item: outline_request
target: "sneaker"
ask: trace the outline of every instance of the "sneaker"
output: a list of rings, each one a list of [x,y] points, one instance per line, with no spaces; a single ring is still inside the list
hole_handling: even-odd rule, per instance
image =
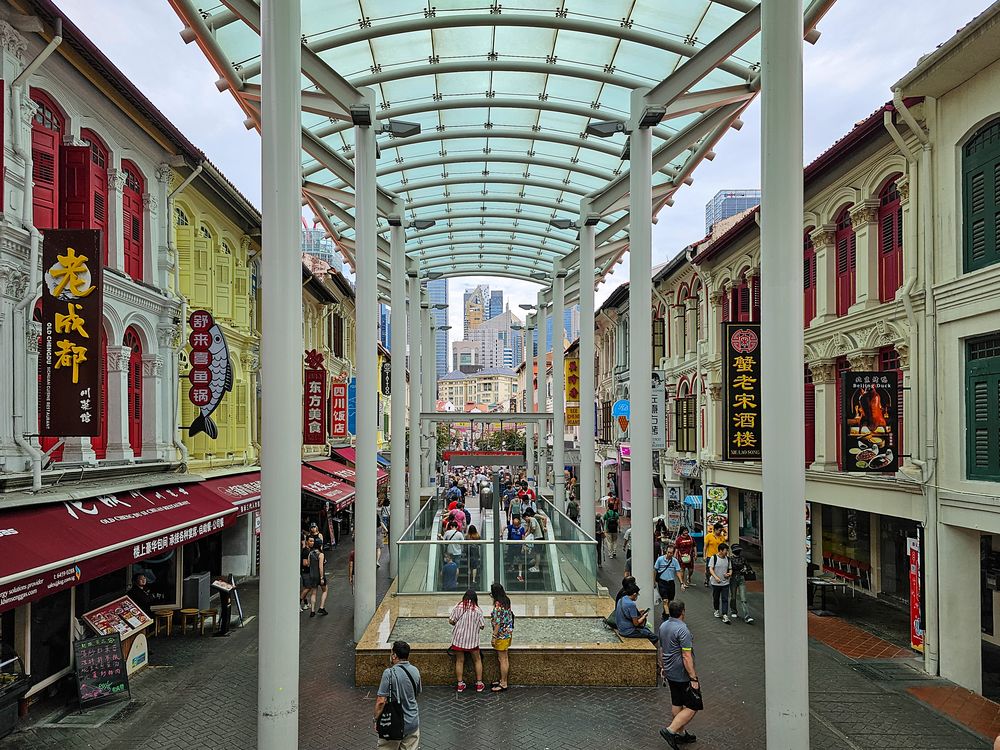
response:
[[[311,611],[310,614],[310,618],[312,618],[316,616],[316,612],[315,611]]]
[[[667,727],[659,730],[660,736],[667,742],[669,746],[675,750],[679,750],[680,736],[672,732]]]
[[[722,615],[721,620],[722,618],[722,622],[726,624],[730,624],[731,623],[730,619],[728,615]]]
[[[309,608],[309,606],[306,600],[300,600],[300,611],[304,611]]]
[[[475,689],[477,693],[482,693],[485,689],[485,685],[483,682],[479,681],[475,683]]]
[[[536,566],[533,566],[528,569],[529,574],[530,573],[539,573],[540,569]]]
[[[748,615],[748,616],[744,618],[746,623],[752,623],[754,622],[754,618]]]
[[[465,691],[466,689],[466,684],[463,682],[459,682],[456,688],[456,692],[461,693]]]
[[[520,582],[524,582],[524,578],[523,575],[518,575],[517,577],[517,581]]]
[[[325,608],[321,608],[317,610],[317,611],[319,615],[324,616],[328,615],[329,613]]]
[[[718,610],[714,610],[713,615],[715,618],[719,618],[720,616],[720,611]]]
[[[696,736],[686,731],[684,733],[678,736],[677,740],[679,744],[685,744],[692,743],[696,741]]]

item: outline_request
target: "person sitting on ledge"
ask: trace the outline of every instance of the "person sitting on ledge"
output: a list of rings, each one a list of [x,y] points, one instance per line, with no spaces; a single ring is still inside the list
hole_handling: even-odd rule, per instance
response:
[[[626,586],[625,595],[618,601],[615,611],[615,616],[618,634],[624,638],[646,638],[655,646],[658,642],[658,636],[647,626],[648,609],[640,611],[635,604],[641,589],[633,582]]]

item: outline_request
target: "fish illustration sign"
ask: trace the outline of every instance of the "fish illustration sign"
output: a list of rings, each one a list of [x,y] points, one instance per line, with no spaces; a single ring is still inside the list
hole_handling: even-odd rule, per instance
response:
[[[190,437],[202,433],[213,439],[218,438],[218,428],[210,415],[217,409],[226,392],[231,391],[233,386],[233,372],[227,344],[222,329],[215,323],[211,314],[204,310],[197,310],[190,315],[189,322],[192,330],[188,340],[191,346],[190,361],[191,367],[188,377],[191,384],[189,399],[199,409],[199,413],[188,428]]]

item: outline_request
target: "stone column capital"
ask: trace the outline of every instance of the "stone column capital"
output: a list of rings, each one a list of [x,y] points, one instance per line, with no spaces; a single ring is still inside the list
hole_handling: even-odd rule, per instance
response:
[[[130,361],[132,351],[130,347],[122,346],[113,346],[109,345],[107,348],[107,370],[110,374],[111,372],[119,373],[126,372]]]
[[[109,191],[114,191],[121,192],[125,186],[126,176],[124,170],[113,168],[107,168],[108,185]]]
[[[830,384],[835,382],[836,378],[836,360],[831,358],[814,360],[807,363],[814,384]]]
[[[27,48],[27,39],[10,24],[5,21],[0,21],[0,41],[3,45],[4,49],[11,53],[18,61],[22,60],[23,54]]]
[[[878,362],[879,353],[877,349],[862,349],[848,354],[848,360],[852,370],[859,371],[874,371]]]
[[[158,378],[162,375],[163,361],[161,356],[157,354],[146,354],[142,356],[142,369],[144,378]]]
[[[899,194],[901,203],[905,203],[909,202],[911,182],[909,175],[904,175],[896,179],[896,184]]]
[[[814,247],[817,251],[824,250],[829,247],[833,247],[835,243],[835,235],[836,227],[832,224],[827,224],[813,230],[810,234]]]
[[[878,199],[869,199],[856,203],[849,211],[852,224],[855,229],[859,228],[865,225],[877,223],[878,219],[878,211],[880,203]]]
[[[156,181],[165,185],[169,185],[173,177],[174,172],[170,165],[164,162],[158,165],[155,171]]]

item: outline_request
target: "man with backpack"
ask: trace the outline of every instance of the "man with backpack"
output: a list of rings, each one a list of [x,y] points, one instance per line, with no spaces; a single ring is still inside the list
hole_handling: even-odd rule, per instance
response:
[[[710,577],[710,581],[713,597],[714,617],[722,619],[723,623],[730,625],[729,608],[730,583],[732,575],[732,561],[729,556],[729,546],[725,543],[721,543],[716,554],[707,559],[706,563]]]
[[[617,558],[617,545],[620,521],[620,515],[614,506],[610,505],[603,516],[606,538],[609,543],[612,558]]]
[[[391,666],[383,671],[374,708],[374,720],[376,731],[379,735],[377,748],[392,750],[416,750],[419,746],[419,712],[417,699],[422,687],[419,670],[408,661],[410,650],[409,644],[403,641],[395,641],[392,646],[390,657]],[[398,704],[397,716],[392,721],[389,717],[395,711],[391,708],[386,717],[381,716],[388,704]],[[397,740],[385,735],[400,736]],[[385,726],[396,723],[395,727]]]
[[[738,619],[739,613],[736,606],[738,601],[742,612],[744,621],[749,624],[754,622],[747,601],[747,593],[746,580],[756,580],[756,574],[743,556],[743,551],[741,545],[734,545],[731,550],[731,560],[732,574],[730,586],[730,596],[731,618]]]

